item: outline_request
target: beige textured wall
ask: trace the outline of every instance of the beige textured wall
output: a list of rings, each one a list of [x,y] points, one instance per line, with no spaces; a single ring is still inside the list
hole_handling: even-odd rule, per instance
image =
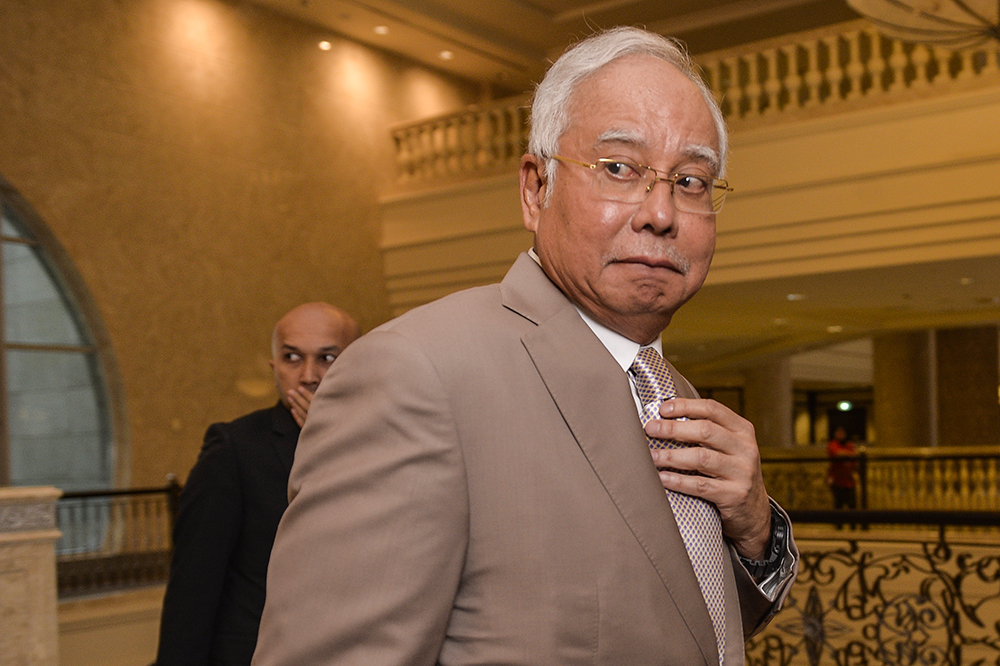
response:
[[[353,312],[366,331],[389,317],[379,247],[378,197],[392,178],[389,124],[458,108],[477,99],[478,88],[244,3],[215,0],[4,0],[0,5],[0,171],[43,219],[84,279],[103,322],[120,371],[126,428],[121,435],[121,482],[134,485],[160,484],[168,471],[184,478],[194,461],[206,426],[274,402],[267,360],[271,325],[286,309],[306,300],[327,299]],[[330,52],[316,47],[321,38],[333,42]]]

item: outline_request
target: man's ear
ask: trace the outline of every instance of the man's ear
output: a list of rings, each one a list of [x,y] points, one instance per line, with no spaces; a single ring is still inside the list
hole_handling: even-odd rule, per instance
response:
[[[541,211],[547,185],[544,173],[544,165],[541,159],[534,155],[526,154],[521,158],[519,175],[520,187],[520,197],[522,210],[523,222],[526,229],[536,233],[538,221]]]

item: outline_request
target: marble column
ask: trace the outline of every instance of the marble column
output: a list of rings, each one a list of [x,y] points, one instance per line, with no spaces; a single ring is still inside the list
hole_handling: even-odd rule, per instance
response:
[[[935,339],[933,331],[916,331],[880,335],[873,338],[873,377],[875,444],[881,447],[926,447],[936,445],[937,421],[936,397],[933,388],[936,384]]]
[[[998,385],[1000,381],[1000,344],[997,325],[990,326],[948,329],[941,329],[936,332],[937,369],[938,437],[940,446],[971,446],[1000,444],[1000,403],[998,399]]]
[[[790,448],[794,445],[793,415],[793,393],[789,357],[752,367],[745,371],[744,415],[754,426],[759,447]]]
[[[38,488],[0,487],[0,666],[58,666],[58,641],[55,543],[59,537],[55,516],[55,502],[61,493],[58,489],[46,487]]]

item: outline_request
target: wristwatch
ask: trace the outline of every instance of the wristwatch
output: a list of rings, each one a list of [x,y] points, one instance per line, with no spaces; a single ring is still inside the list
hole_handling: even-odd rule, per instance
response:
[[[786,544],[787,540],[788,528],[787,522],[780,512],[772,505],[771,510],[771,536],[767,556],[761,560],[755,560],[739,556],[740,561],[754,579],[759,581],[765,578],[775,571],[780,564],[784,552],[787,548]]]

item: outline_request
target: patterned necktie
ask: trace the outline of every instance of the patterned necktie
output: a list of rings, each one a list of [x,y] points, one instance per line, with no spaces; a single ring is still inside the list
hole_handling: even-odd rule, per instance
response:
[[[715,505],[698,498],[668,490],[667,495],[681,535],[707,605],[714,627],[721,665],[723,659],[725,644],[725,612],[723,556],[724,550],[719,513]],[[634,376],[637,392],[643,407],[640,417],[643,427],[651,420],[659,418],[659,407],[665,401],[676,397],[676,389],[668,367],[658,352],[653,347],[643,347],[639,352],[630,369]],[[651,449],[678,448],[686,445],[670,440],[661,440],[647,437]]]

